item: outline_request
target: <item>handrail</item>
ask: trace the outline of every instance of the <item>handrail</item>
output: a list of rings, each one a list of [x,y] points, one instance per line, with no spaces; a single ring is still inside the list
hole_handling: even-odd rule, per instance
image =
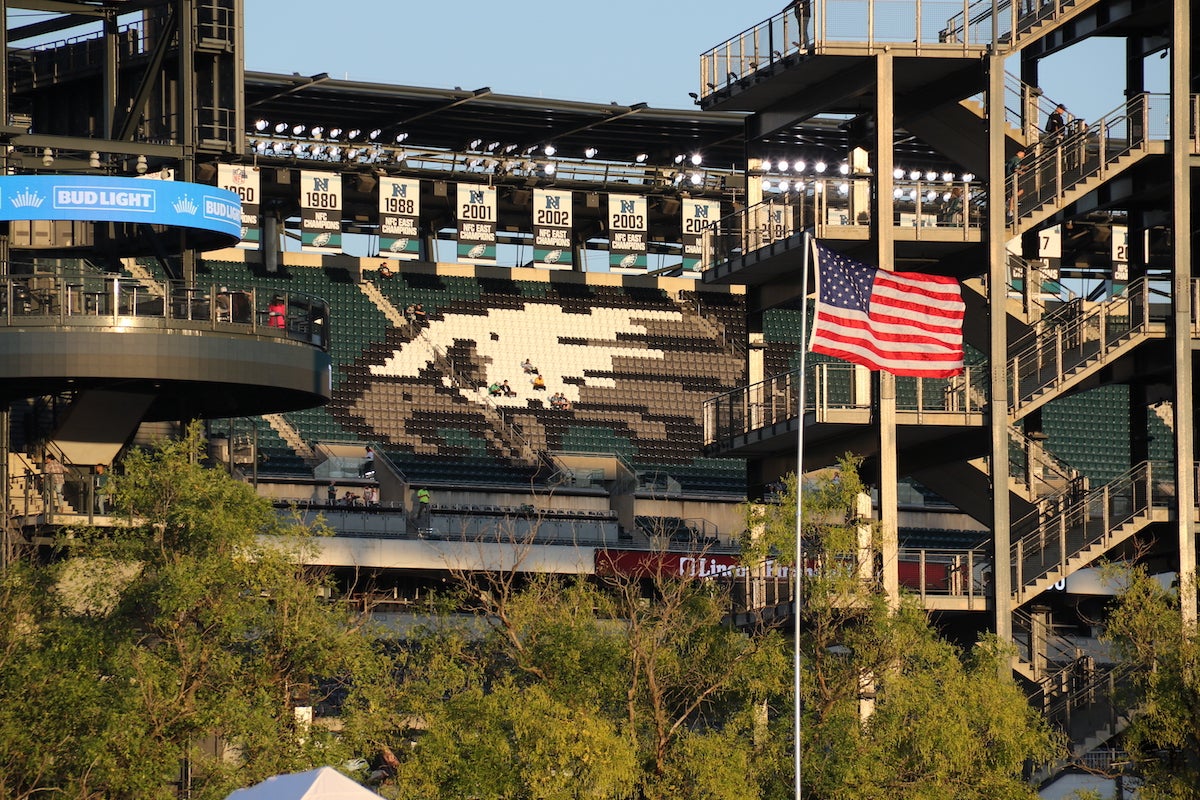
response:
[[[1026,588],[1052,574],[1065,572],[1069,561],[1088,548],[1101,544],[1116,530],[1153,510],[1175,511],[1176,497],[1172,466],[1164,463],[1142,462],[1103,486],[1076,494],[1066,493],[1043,501],[1038,508],[1013,524],[1010,557],[1013,573],[1013,587],[1019,597],[1024,595]],[[1200,465],[1193,465],[1194,472]]]
[[[871,211],[877,184],[873,178],[844,176],[792,181],[764,178],[764,187],[770,192],[762,202],[721,218],[716,226],[705,234],[703,249],[709,260],[699,266],[703,272],[733,258],[749,254],[811,228],[819,238],[828,227],[859,227],[868,230],[872,223]],[[980,183],[917,178],[895,180],[893,224],[918,229],[959,230],[964,240],[981,227],[981,218],[976,212],[984,204],[985,192]]]
[[[1047,96],[1042,89],[1026,83],[1011,72],[1004,71],[1004,106],[1005,120],[1008,125],[1020,131],[1026,141],[1031,143],[1037,140],[1042,133],[1044,123],[1059,104]],[[981,91],[969,99],[979,107],[984,118],[989,114],[985,91]],[[1068,123],[1074,120],[1073,115],[1065,114]]]
[[[1017,39],[1044,21],[1055,19],[1067,10],[1080,8],[1093,4],[1096,0],[1022,0],[1018,3],[1008,0],[975,0],[961,12],[950,18],[942,32],[945,41],[962,41],[980,45],[995,43],[1012,45],[1014,41],[1013,30]]]
[[[763,428],[797,419],[798,411],[799,370],[796,369],[747,386],[738,388],[709,399],[703,404],[704,444],[708,446]],[[985,410],[987,369],[983,367],[967,366],[963,374],[949,378],[897,377],[897,410],[902,412],[943,413],[967,417]],[[843,362],[810,364],[806,392],[805,413],[815,412],[818,422],[826,419],[831,412],[868,409],[870,405],[869,394],[861,396],[855,365]]]
[[[1029,496],[1041,499],[1068,492],[1077,493],[1086,487],[1084,476],[1073,468],[1055,459],[1041,443],[1033,440],[1013,426],[1008,426],[1010,477],[1024,487]]]
[[[1169,95],[1143,93],[1129,98],[1124,104],[1093,124],[1075,120],[1063,135],[1042,138],[1036,146],[1031,159],[1028,155],[1006,179],[1006,196],[1009,206],[1011,231],[1018,232],[1020,219],[1047,205],[1061,203],[1067,192],[1093,177],[1103,177],[1119,159],[1134,152],[1143,151],[1149,141],[1165,141],[1169,136]]]
[[[326,301],[306,293],[226,286],[222,284],[188,284],[178,281],[162,281],[150,289],[140,279],[111,275],[83,275],[77,278],[34,275],[0,278],[0,326],[22,326],[38,322],[55,325],[90,324],[126,324],[136,320],[166,320],[189,327],[203,327],[212,330],[239,330],[261,335],[275,335],[329,349],[329,306]]]

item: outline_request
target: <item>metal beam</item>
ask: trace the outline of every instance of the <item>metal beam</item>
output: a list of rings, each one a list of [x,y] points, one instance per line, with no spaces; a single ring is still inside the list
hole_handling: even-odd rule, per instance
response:
[[[40,149],[48,147],[57,150],[61,149],[82,152],[95,152],[135,156],[140,155],[170,159],[179,159],[183,157],[184,149],[181,145],[173,145],[142,142],[55,135],[20,133],[5,138],[0,136],[0,141],[6,141],[15,147]]]
[[[151,58],[144,72],[128,114],[116,138],[122,140],[132,140],[137,124],[141,119],[153,88],[162,76],[162,69],[167,52],[178,28],[178,16],[173,5],[168,13]]]
[[[248,108],[280,98],[329,80],[329,73],[322,72],[299,81],[294,85],[258,99],[251,103],[246,104]]]

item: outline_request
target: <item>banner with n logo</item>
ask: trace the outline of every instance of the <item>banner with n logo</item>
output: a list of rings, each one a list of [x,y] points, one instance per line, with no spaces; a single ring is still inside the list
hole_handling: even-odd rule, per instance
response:
[[[342,241],[341,225],[342,193],[342,179],[340,174],[305,170],[300,172],[301,251],[323,253],[340,253]]]
[[[260,169],[256,167],[234,164],[220,163],[217,169],[217,187],[236,193],[241,200],[241,239],[240,246],[250,249],[258,249],[261,238],[260,207],[261,200]]]
[[[533,193],[533,213],[534,261],[538,266],[555,269],[571,269],[573,265],[573,248],[572,235],[573,227],[572,192],[559,190],[535,189]]]
[[[380,227],[379,246],[379,255],[384,258],[411,260],[419,258],[420,250],[419,225],[420,205],[420,181],[415,179],[405,179],[380,176],[378,183],[379,198],[378,205]]]
[[[497,193],[494,187],[472,184],[457,184],[456,213],[458,225],[458,261],[463,263],[496,264],[496,245]]]
[[[681,201],[682,213],[682,243],[683,267],[685,271],[699,271],[711,262],[715,236],[719,235],[720,203],[714,200],[700,200],[685,198]]]
[[[608,199],[608,215],[610,266],[611,272],[626,274],[643,274],[647,268],[647,202],[644,197],[609,194]]]

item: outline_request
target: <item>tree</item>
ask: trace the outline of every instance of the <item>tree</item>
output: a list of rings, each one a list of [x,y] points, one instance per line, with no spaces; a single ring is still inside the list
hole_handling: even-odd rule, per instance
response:
[[[52,793],[71,798],[174,798],[182,764],[187,766],[193,798],[223,798],[230,790],[281,772],[340,762],[370,750],[378,708],[391,706],[384,696],[391,684],[389,662],[362,620],[317,597],[321,579],[304,566],[313,531],[285,521],[249,487],[199,463],[203,442],[195,425],[183,439],[129,454],[110,488],[126,524],[112,530],[68,532],[51,565],[15,567],[4,575],[0,595],[0,795],[17,800]],[[336,704],[340,730],[322,724],[322,711]],[[306,708],[316,708],[318,719],[309,724]]]
[[[996,640],[986,638],[965,652],[937,635],[916,600],[905,598],[893,609],[882,593],[873,525],[859,515],[857,497],[864,491],[853,459],[846,457],[837,470],[824,473],[801,492],[804,551],[800,629],[803,773],[806,796],[828,800],[856,798],[1031,798],[1037,795],[1020,777],[1026,761],[1047,762],[1058,752],[1059,740],[1032,709],[1010,676],[1001,677],[1009,653]],[[760,534],[748,549],[754,554],[776,553],[780,559],[795,564],[796,479],[790,477],[780,503],[751,510],[750,526]],[[778,739],[791,739],[791,718],[773,716]]]
[[[786,691],[785,654],[777,635],[752,636],[722,624],[728,606],[718,587],[656,576],[642,581],[626,578],[602,583],[546,577],[517,582],[513,573],[463,576],[462,604],[481,625],[473,629],[451,615],[443,615],[407,648],[403,708],[410,720],[411,747],[401,760],[393,796],[505,798],[746,798],[757,781],[755,727],[764,698]]]
[[[1143,782],[1137,795],[1147,800],[1200,798],[1200,633],[1183,622],[1178,585],[1165,586],[1143,566],[1113,568],[1112,580],[1121,588],[1106,620],[1104,638],[1112,644],[1120,661],[1125,691],[1117,699],[1125,709],[1134,709],[1128,715],[1130,721],[1123,740],[1132,760],[1131,768]]]

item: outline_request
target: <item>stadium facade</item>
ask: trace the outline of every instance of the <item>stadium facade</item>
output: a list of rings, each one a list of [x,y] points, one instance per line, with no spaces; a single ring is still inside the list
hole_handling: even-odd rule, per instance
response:
[[[741,612],[787,607],[787,575],[770,563],[750,572],[736,564],[745,501],[768,498],[797,462],[797,434],[804,428],[804,469],[828,467],[844,452],[861,454],[885,537],[881,576],[889,592],[914,591],[952,637],[993,630],[1018,646],[1014,669],[1034,702],[1071,734],[1076,759],[1111,758],[1125,718],[1112,699],[1118,676],[1095,638],[1107,588],[1094,568],[1102,560],[1137,556],[1162,574],[1194,572],[1195,484],[1191,398],[1196,289],[1189,270],[1195,104],[1184,77],[1162,95],[1145,93],[1143,60],[1164,54],[1177,77],[1190,75],[1188,7],[1110,3],[961,5],[917,1],[902,10],[828,0],[760,22],[702,55],[698,109],[682,111],[513,97],[486,88],[444,90],[245,72],[238,0],[118,0],[77,3],[6,2],[6,73],[0,84],[4,290],[0,383],[5,392],[5,559],[43,542],[61,526],[106,520],[98,468],[118,465],[124,449],[204,418],[213,456],[283,507],[325,517],[335,532],[321,554],[353,597],[402,613],[459,569],[635,574],[652,566],[734,582]],[[957,277],[967,300],[965,374],[946,379],[898,378],[810,354],[804,381],[797,370],[805,344],[805,233],[865,264]],[[1042,133],[1054,103],[1037,88],[1039,62],[1093,36],[1122,37],[1129,55],[1125,102],[1109,116]],[[35,181],[121,208],[75,216],[41,206]],[[61,500],[45,472],[48,453],[67,468]],[[241,198],[240,219],[228,215],[203,186]],[[137,217],[129,205],[160,197],[164,217]],[[12,9],[47,12],[31,23]]]

